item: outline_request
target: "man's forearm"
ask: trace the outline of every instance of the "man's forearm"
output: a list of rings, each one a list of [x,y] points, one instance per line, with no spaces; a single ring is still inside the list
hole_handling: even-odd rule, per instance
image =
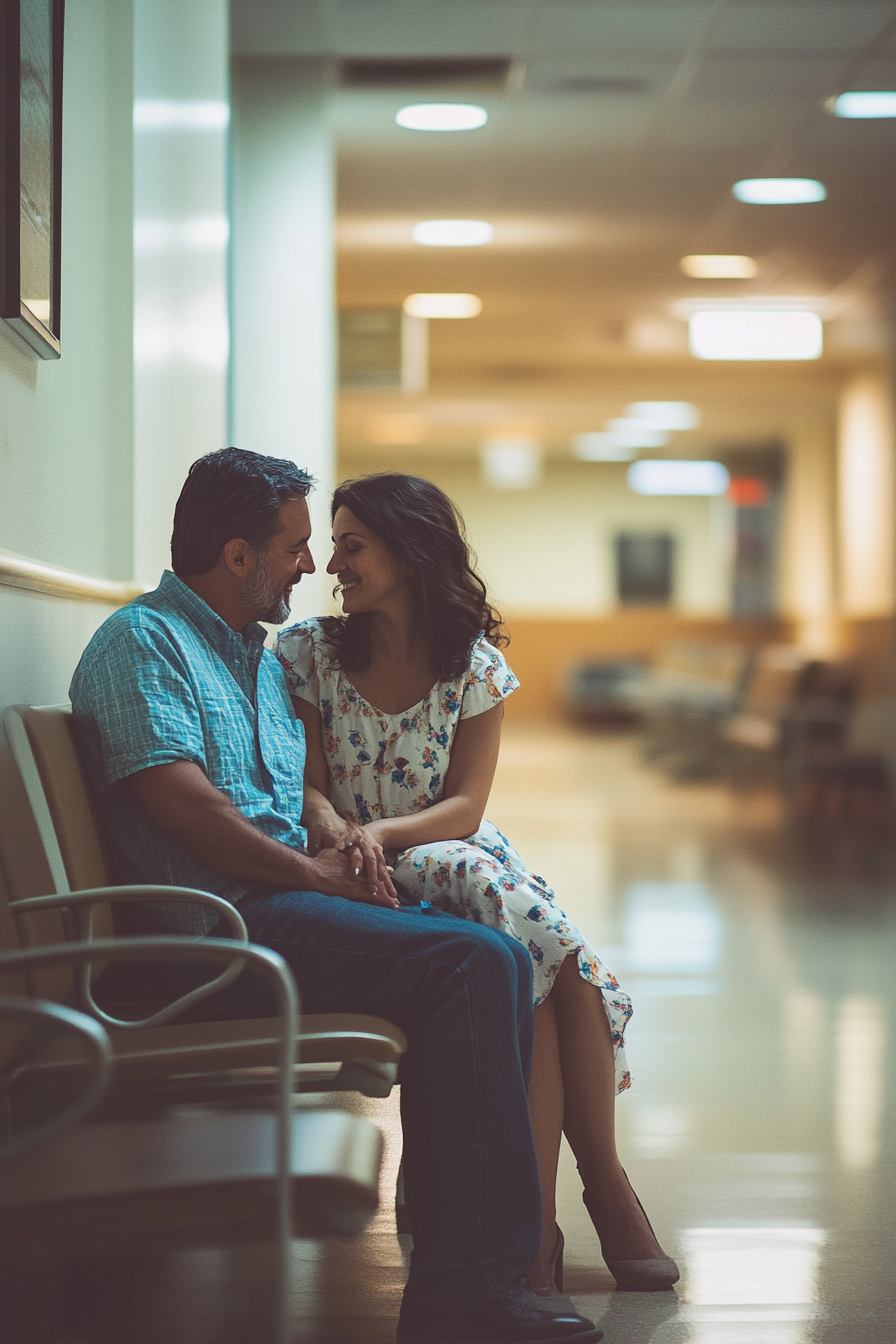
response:
[[[179,845],[210,868],[238,880],[269,884],[284,890],[306,890],[394,908],[399,904],[388,884],[372,890],[346,855],[332,850],[311,857],[264,834],[222,792],[213,786],[200,768],[192,762],[180,760],[142,770],[117,786],[130,789],[154,823]]]
[[[196,779],[187,763],[182,768],[176,763],[162,769],[174,773],[170,788],[149,788],[151,771],[128,782],[153,820],[188,852],[212,869],[232,878],[299,889],[313,886],[309,857],[263,833],[223,794],[205,781]]]

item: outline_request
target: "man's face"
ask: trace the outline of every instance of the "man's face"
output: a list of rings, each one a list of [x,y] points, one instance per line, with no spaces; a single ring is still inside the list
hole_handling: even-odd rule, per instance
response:
[[[307,502],[303,497],[284,502],[280,510],[280,530],[271,543],[266,552],[259,554],[257,566],[246,582],[244,593],[246,605],[253,609],[253,619],[277,625],[289,618],[292,586],[300,581],[302,575],[315,572],[315,566],[309,548],[311,525]]]

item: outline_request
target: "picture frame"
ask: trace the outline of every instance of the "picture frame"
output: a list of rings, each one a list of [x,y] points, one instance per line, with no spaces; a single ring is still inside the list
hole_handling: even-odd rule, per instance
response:
[[[29,352],[47,360],[60,357],[62,126],[62,72],[64,0],[0,0],[0,318],[22,338]]]

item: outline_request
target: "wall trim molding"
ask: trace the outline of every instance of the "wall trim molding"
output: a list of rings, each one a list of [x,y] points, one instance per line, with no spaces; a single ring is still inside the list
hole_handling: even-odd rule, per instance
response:
[[[0,549],[0,585],[35,592],[54,597],[120,606],[124,605],[146,591],[144,587],[132,581],[121,581],[90,577],[72,572]]]

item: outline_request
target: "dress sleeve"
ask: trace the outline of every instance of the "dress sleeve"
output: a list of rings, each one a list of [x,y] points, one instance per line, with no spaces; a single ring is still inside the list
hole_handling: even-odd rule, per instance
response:
[[[275,641],[274,651],[285,672],[288,689],[292,695],[307,701],[317,707],[320,699],[320,683],[317,665],[317,650],[314,627],[309,623],[303,623],[281,632]]]
[[[460,718],[470,718],[488,711],[516,690],[520,684],[501,653],[482,636],[473,647],[470,665],[464,686]]]

